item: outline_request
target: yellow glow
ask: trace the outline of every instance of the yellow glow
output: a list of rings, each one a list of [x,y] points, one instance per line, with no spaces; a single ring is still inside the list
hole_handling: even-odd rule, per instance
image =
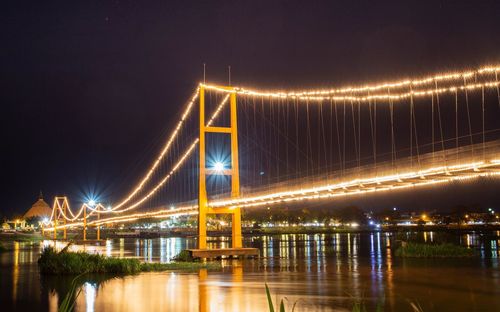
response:
[[[499,176],[500,172],[475,171],[475,169],[495,169],[495,163],[489,162],[479,162],[446,167],[431,168],[421,171],[397,175],[390,175],[365,180],[370,180],[373,182],[367,182],[359,183],[359,179],[349,183],[328,184],[324,186],[294,190],[287,192],[279,192],[267,194],[259,197],[242,197],[238,199],[230,200],[214,201],[208,205],[215,207],[223,206],[228,207],[234,206],[249,207],[268,206],[277,203],[281,203],[293,201],[316,200],[336,197],[341,196],[349,196],[376,192],[380,192],[411,188],[421,186],[448,183],[454,181],[472,179],[487,176]],[[197,214],[198,205],[176,205],[176,209],[163,209],[158,211],[134,214],[115,217],[105,218],[88,222],[89,225],[96,225],[116,223],[123,223],[151,217],[158,218],[163,218],[184,215],[192,215]],[[409,184],[398,184],[411,177],[418,177],[417,181]],[[81,226],[83,222],[75,222],[70,224],[58,226],[60,228],[75,226]],[[377,181],[392,182],[396,184],[391,186],[378,185]],[[347,191],[343,188],[349,189],[351,187],[358,188],[351,191]],[[445,173],[454,174],[465,174],[458,176],[448,175]],[[53,230],[53,228],[46,228],[47,232]],[[374,187],[370,188],[370,184],[377,185]],[[419,179],[422,175],[427,179]],[[340,191],[335,194],[335,190]],[[358,189],[361,187],[365,189]]]
[[[380,94],[373,95],[372,93],[382,90],[386,96],[388,94],[384,92],[392,89],[396,89],[404,87],[417,87],[423,85],[432,84],[434,88],[419,92],[412,92],[404,94],[389,92],[395,97],[389,96],[383,98],[391,98],[395,99],[407,97],[411,95],[430,95],[434,93],[442,93],[448,91],[454,91],[458,89],[480,88],[479,84],[465,86],[464,88],[463,83],[465,79],[493,73],[500,71],[500,66],[487,66],[474,71],[469,71],[446,74],[440,74],[422,79],[411,80],[407,79],[395,82],[372,85],[368,85],[360,87],[351,87],[331,89],[281,92],[269,91],[253,90],[242,88],[236,88],[230,89],[213,85],[199,84],[206,88],[220,92],[236,92],[241,95],[264,97],[285,98],[294,98],[308,100],[322,100],[326,99],[341,100],[357,100],[366,101],[372,99],[380,98]],[[459,81],[460,85],[442,89],[435,87],[437,83],[444,81]],[[499,85],[496,80],[484,84],[485,87]],[[368,93],[368,96],[357,97],[353,95],[357,93]],[[349,94],[350,96],[334,97],[335,94]]]
[[[339,95],[341,96],[329,95],[325,90],[325,95],[304,95],[301,93],[289,92],[291,93],[251,91],[241,88],[235,88],[235,92],[239,95],[248,96],[266,97],[277,98],[289,98],[307,101],[318,101],[331,100],[336,102],[353,101],[366,102],[374,100],[400,100],[412,97],[417,97],[430,96],[434,94],[451,93],[455,93],[456,91],[473,90],[484,88],[493,88],[499,86],[500,82],[496,81],[487,81],[483,83],[475,83],[464,86],[463,83],[442,88],[433,88],[415,91],[411,90],[407,92],[395,93],[388,93],[386,92],[378,94],[362,95]],[[203,85],[208,89],[223,92],[230,92],[220,87],[210,85]]]
[[[500,172],[483,172],[475,170],[496,166],[490,162],[476,162],[473,163],[449,166],[436,167],[414,172],[410,172],[371,178],[357,179],[347,182],[310,187],[306,187],[294,190],[267,193],[262,195],[243,197],[236,199],[219,200],[209,203],[209,206],[214,208],[238,206],[243,207],[252,207],[294,201],[299,201],[311,199],[318,199],[335,197],[348,195],[354,192],[359,194],[364,193],[380,192],[391,189],[397,189],[434,184],[466,179],[474,177],[496,175]],[[469,174],[464,176],[449,176],[449,174],[464,172],[473,171]],[[405,180],[419,178],[409,184],[397,184]],[[380,184],[389,182],[394,183],[390,187],[381,185]]]

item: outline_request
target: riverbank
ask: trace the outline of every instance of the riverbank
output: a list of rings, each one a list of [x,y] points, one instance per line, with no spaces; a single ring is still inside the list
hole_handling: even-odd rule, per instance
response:
[[[414,232],[431,231],[436,232],[467,233],[493,231],[500,231],[500,224],[484,224],[482,225],[416,225],[412,226],[382,225],[379,227],[372,225],[360,225],[356,227],[346,226],[331,227],[323,226],[287,226],[273,227],[251,228],[242,228],[242,236],[280,235],[285,234],[325,234],[348,233],[388,232],[403,232],[410,231]],[[177,228],[173,229],[144,230],[122,231],[118,231],[111,229],[101,229],[101,238],[105,239],[112,238],[141,238],[148,239],[164,237],[165,238],[171,237],[188,238],[197,236],[197,232],[195,228]],[[222,229],[220,230],[209,230],[207,233],[208,240],[221,236],[231,236],[231,229]],[[87,237],[95,237],[95,231],[91,229],[87,232]],[[80,234],[79,232],[71,232],[71,235],[76,236]],[[47,240],[52,238],[47,236]]]
[[[491,225],[432,225],[398,226],[394,226],[388,225],[377,227],[369,225],[362,225],[355,227],[318,227],[314,226],[306,227],[290,227],[270,227],[243,231],[243,235],[270,235],[293,234],[317,234],[352,233],[383,232],[406,232],[410,231],[415,232],[431,231],[436,232],[463,233],[494,231],[500,231],[500,225],[493,224]],[[211,234],[216,234],[216,232],[212,232]]]
[[[84,252],[70,252],[64,249],[58,252],[53,247],[47,247],[43,249],[38,262],[39,269],[42,274],[71,274],[76,275],[84,273],[126,274],[133,274],[143,272],[176,270],[191,271],[202,269],[217,269],[221,268],[220,262],[181,262],[159,263],[146,263],[134,258],[118,258],[108,257],[98,254],[91,254]]]

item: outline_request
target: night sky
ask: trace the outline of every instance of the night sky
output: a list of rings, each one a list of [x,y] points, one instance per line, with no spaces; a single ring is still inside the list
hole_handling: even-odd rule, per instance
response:
[[[86,193],[95,192],[116,200],[132,187],[159,149],[178,118],[178,113],[202,77],[202,64],[207,63],[207,81],[227,82],[227,66],[232,65],[232,84],[266,88],[283,88],[342,85],[415,76],[452,69],[472,68],[491,63],[500,63],[500,1],[402,1],[72,1],[10,1],[0,6],[0,75],[1,191],[0,216],[27,211],[42,189],[48,202],[57,194],[66,194],[75,202],[82,200]]]

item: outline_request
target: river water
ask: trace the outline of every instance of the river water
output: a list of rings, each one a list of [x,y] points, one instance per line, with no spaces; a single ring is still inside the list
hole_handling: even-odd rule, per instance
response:
[[[288,312],[296,304],[295,311],[351,311],[355,302],[361,302],[370,312],[379,308],[384,311],[415,311],[413,306],[425,311],[498,311],[500,306],[500,283],[499,256],[500,232],[449,234],[436,232],[392,233],[375,232],[371,233],[309,234],[293,234],[245,237],[243,245],[259,247],[262,258],[253,260],[225,260],[221,270],[186,273],[173,272],[147,273],[122,277],[91,276],[84,284],[76,303],[76,311],[268,311],[265,287],[267,282],[275,302],[283,299]],[[0,254],[0,311],[56,311],[71,282],[71,277],[57,276],[40,276],[36,262],[43,246],[52,244],[51,240],[40,243],[10,243],[11,251]],[[76,250],[84,250],[119,257],[135,257],[144,261],[167,262],[182,249],[195,247],[196,241],[188,238],[126,239],[107,240],[106,246],[72,246]],[[477,249],[482,256],[472,259],[402,259],[395,256],[391,247],[397,239],[409,238],[425,241],[448,241]],[[229,238],[218,237],[210,242],[211,247],[229,247]]]

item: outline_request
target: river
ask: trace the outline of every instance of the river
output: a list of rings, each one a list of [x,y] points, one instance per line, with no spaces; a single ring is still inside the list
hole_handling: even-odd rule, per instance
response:
[[[500,304],[500,281],[499,258],[500,231],[482,233],[464,233],[454,234],[434,232],[385,233],[293,234],[244,237],[244,245],[259,247],[261,259],[224,260],[222,269],[216,271],[143,273],[124,277],[89,276],[76,302],[76,311],[268,311],[265,287],[266,281],[275,301],[283,299],[289,312],[296,303],[295,311],[351,311],[355,302],[362,302],[370,312],[380,308],[384,311],[414,311],[416,306],[423,311],[497,311]],[[58,304],[69,288],[71,277],[57,276],[40,276],[36,263],[43,246],[53,244],[50,240],[39,243],[14,243],[6,244],[11,250],[0,254],[0,302],[2,311],[57,311]],[[105,246],[73,246],[73,250],[84,250],[117,257],[135,257],[144,261],[167,262],[182,249],[195,247],[196,241],[189,238],[168,238],[146,239],[122,238],[107,240]],[[395,256],[391,246],[397,240],[405,237],[425,241],[447,241],[477,249],[481,256],[473,259],[402,259]],[[226,236],[210,240],[210,247],[228,247],[230,243]]]

